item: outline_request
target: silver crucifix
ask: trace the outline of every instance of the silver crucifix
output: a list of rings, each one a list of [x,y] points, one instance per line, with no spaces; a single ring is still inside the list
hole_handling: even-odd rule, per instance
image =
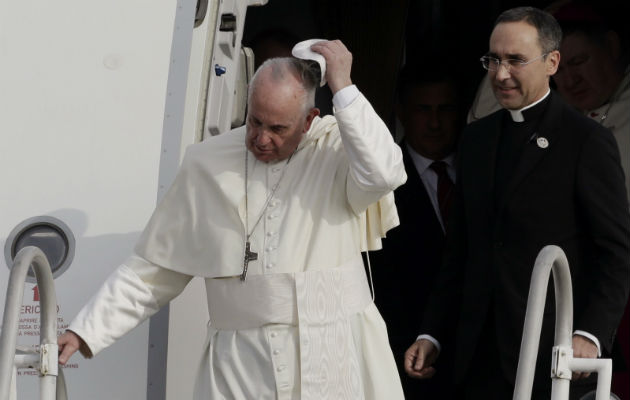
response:
[[[257,253],[250,251],[250,242],[248,241],[247,240],[246,244],[243,263],[243,271],[240,277],[240,281],[245,281],[248,269],[248,265],[250,261],[258,260],[257,259]]]

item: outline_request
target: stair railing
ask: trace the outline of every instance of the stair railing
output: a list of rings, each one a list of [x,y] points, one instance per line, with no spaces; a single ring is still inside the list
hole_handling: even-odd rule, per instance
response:
[[[20,250],[15,257],[7,288],[7,293],[3,317],[2,330],[0,336],[0,400],[16,399],[16,368],[32,368],[38,370],[40,377],[40,400],[66,399],[66,390],[62,372],[58,365],[57,326],[57,303],[52,272],[45,254],[38,247],[28,246]],[[25,281],[30,265],[34,270],[40,295],[40,344],[37,350],[30,349],[23,347],[16,348],[19,318],[21,309]],[[56,383],[59,375],[59,384]]]
[[[532,274],[518,365],[514,395],[513,400],[530,400],[531,396],[544,309],[550,272],[553,271],[553,277],[556,305],[555,338],[552,354],[551,376],[552,382],[551,400],[569,400],[569,389],[572,372],[594,372],[598,374],[597,381],[596,400],[609,400],[612,371],[612,360],[606,359],[574,358],[572,346],[573,324],[573,301],[570,270],[566,255],[560,247],[551,245],[543,248],[537,256]]]

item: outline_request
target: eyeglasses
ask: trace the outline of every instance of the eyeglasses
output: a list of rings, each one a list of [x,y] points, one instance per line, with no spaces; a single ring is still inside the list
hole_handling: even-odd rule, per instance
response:
[[[480,58],[483,68],[490,71],[497,71],[502,64],[505,67],[507,72],[514,70],[518,70],[523,68],[527,65],[533,62],[542,58],[546,57],[549,53],[545,53],[540,56],[535,58],[528,61],[517,59],[511,59],[501,60],[497,58],[488,56],[484,56]]]

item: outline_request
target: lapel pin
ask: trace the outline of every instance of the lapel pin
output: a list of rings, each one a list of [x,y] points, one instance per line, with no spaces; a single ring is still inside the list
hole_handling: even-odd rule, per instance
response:
[[[547,139],[543,137],[538,137],[536,141],[539,148],[544,149],[548,147],[549,145],[549,143]]]

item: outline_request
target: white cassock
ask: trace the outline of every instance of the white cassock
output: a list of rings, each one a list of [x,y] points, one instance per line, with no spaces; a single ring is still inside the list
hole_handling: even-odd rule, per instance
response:
[[[625,175],[625,182],[629,201],[630,199],[630,67],[627,67],[625,72],[624,77],[616,91],[611,97],[611,101],[594,110],[584,113],[589,117],[611,130],[617,142],[621,157],[621,162]]]
[[[182,291],[193,275],[205,277],[210,318],[205,352],[196,382],[195,399],[400,399],[404,398],[384,322],[373,303],[359,252],[380,248],[380,239],[399,222],[391,192],[406,180],[400,149],[367,100],[352,86],[357,95],[351,103],[331,116],[317,117],[289,162],[261,163],[248,154],[248,209],[250,229],[263,214],[250,239],[252,249],[259,257],[250,263],[245,283],[238,278],[242,271],[245,242],[245,126],[189,147],[175,182],[154,213],[136,248],[136,254],[119,267],[68,328],[82,337],[94,355],[147,318]],[[277,181],[281,180],[266,209],[264,205]]]

